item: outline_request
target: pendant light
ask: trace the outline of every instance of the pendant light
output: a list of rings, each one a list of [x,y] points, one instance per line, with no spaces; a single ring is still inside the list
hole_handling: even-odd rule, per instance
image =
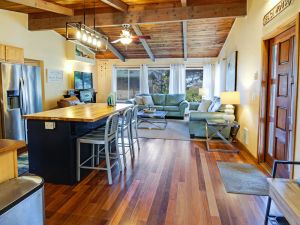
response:
[[[87,47],[96,52],[99,51],[106,51],[107,49],[108,38],[107,36],[102,34],[96,30],[96,0],[94,0],[94,20],[94,24],[93,28],[90,27],[86,25],[86,13],[85,0],[82,2],[84,3],[83,22],[67,22],[66,25],[66,40],[69,40],[81,45]]]

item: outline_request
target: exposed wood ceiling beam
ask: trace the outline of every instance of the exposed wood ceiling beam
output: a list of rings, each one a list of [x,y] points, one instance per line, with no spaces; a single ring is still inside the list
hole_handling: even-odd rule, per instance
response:
[[[106,3],[104,4],[110,5],[110,6],[119,10],[123,12],[127,12],[128,8],[128,5],[122,1],[120,0],[101,0],[101,2]]]
[[[132,24],[155,23],[170,22],[188,20],[202,19],[206,18],[229,17],[234,17],[245,16],[247,13],[247,1],[239,3],[214,4],[189,7],[164,8],[158,9],[153,9],[138,11],[132,11],[130,10],[126,13],[119,12],[115,13],[96,13],[96,27],[112,26],[119,25],[126,23]],[[66,22],[77,21],[81,21],[82,17],[81,15],[77,15],[72,17],[57,17],[45,18],[33,15],[29,15],[29,30],[34,30],[57,29],[65,27]],[[87,24],[93,24],[92,18],[87,18]]]
[[[145,39],[140,39],[140,40],[142,44],[150,59],[154,62],[155,62],[155,58],[153,53],[152,52],[152,51],[147,43]],[[135,31],[136,35],[140,36],[144,36],[143,35],[138,25],[132,25],[133,30]]]
[[[182,7],[186,7],[187,5],[187,0],[181,0],[181,3]]]
[[[5,0],[8,2],[20,4],[26,6],[43,10],[55,13],[69,16],[73,16],[74,14],[74,10],[66,7],[42,0]]]
[[[109,41],[109,39],[107,43],[107,48],[117,57],[122,61],[125,62],[125,60],[126,60],[124,55],[117,50]],[[98,28],[98,31],[102,34],[106,35],[102,30]]]
[[[183,21],[182,23],[182,27],[183,41],[183,49],[184,57],[184,61],[187,61],[188,55],[187,40],[187,21]]]
[[[110,51],[122,61],[125,62],[125,58],[112,44],[108,42],[108,45],[107,46]]]

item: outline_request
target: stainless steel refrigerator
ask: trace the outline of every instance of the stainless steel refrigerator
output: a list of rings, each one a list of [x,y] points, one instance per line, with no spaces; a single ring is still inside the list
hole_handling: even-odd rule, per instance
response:
[[[1,91],[0,89],[1,97],[0,101],[1,103],[1,130],[2,138],[12,139],[19,140],[27,140],[26,124],[24,118],[23,120],[22,115],[30,114],[42,111],[42,97],[41,82],[40,67],[32,66],[21,64],[14,64],[2,63],[0,71],[0,83]]]

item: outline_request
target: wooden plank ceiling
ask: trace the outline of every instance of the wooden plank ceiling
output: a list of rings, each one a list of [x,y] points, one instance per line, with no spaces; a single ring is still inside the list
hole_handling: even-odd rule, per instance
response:
[[[110,41],[118,39],[122,29],[121,24],[126,22],[137,26],[142,34],[152,38],[141,44],[137,44],[133,43],[126,47],[119,43],[113,45],[114,49],[118,51],[127,59],[142,58],[182,58],[194,58],[217,57],[226,39],[236,17],[246,15],[247,5],[247,0],[85,0],[85,4],[87,15],[87,25],[93,25],[94,4],[96,7],[96,26],[99,31],[108,36]],[[25,0],[26,4],[21,2],[19,5],[17,0],[0,1],[0,9],[10,10],[29,14],[29,30],[37,30],[52,29],[63,35],[65,31],[64,27],[67,21],[78,21],[82,20],[84,4],[84,0]],[[101,52],[97,54],[97,58],[105,58],[109,59],[117,57],[109,50],[106,52]],[[75,16],[66,16],[65,10],[72,9]],[[53,13],[53,6],[57,5],[59,10]],[[52,9],[45,8],[50,1]],[[183,23],[188,25],[183,30]],[[131,29],[131,33],[135,35],[134,29]],[[42,4],[44,7],[37,7]]]
[[[233,18],[219,18],[215,19],[204,19],[192,21],[188,21],[187,38],[188,47],[187,50],[188,58],[196,58],[217,57],[224,43],[233,24],[234,20]],[[153,24],[144,24],[139,26],[143,34],[152,38],[147,42],[155,57],[156,58],[184,58],[183,44],[182,23],[180,22],[171,22],[173,23]],[[141,44],[132,44],[127,47],[127,49],[121,44],[119,43],[114,46],[127,58],[149,58],[145,50]],[[114,40],[118,39],[122,28],[120,26],[116,27],[106,27],[101,29],[109,38],[109,40]],[[112,54],[103,53],[99,54],[99,58],[116,58],[111,55]]]

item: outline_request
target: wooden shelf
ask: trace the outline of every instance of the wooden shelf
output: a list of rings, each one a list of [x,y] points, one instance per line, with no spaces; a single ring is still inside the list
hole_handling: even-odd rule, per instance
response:
[[[67,58],[69,60],[74,60],[87,63],[94,64],[95,64],[95,53],[89,49],[85,47],[74,43],[70,41],[68,41],[66,42]]]

